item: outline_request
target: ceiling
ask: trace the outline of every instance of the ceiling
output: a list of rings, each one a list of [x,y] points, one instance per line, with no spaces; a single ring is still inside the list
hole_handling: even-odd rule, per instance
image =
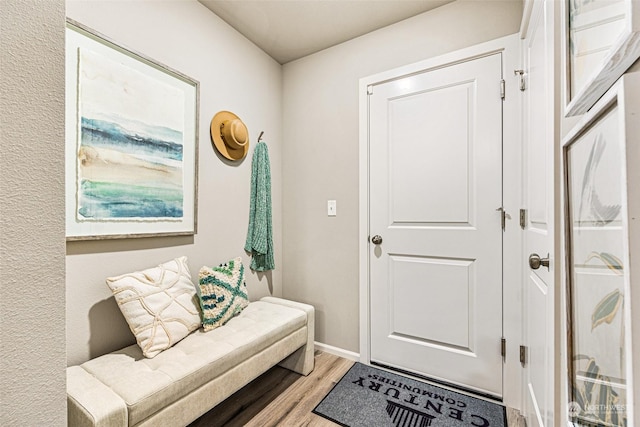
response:
[[[197,0],[254,43],[281,64],[292,61],[397,22],[446,4],[454,0]]]

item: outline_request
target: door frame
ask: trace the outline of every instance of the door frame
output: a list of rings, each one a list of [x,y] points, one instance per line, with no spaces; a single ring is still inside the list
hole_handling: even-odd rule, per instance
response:
[[[359,84],[359,298],[360,363],[370,364],[370,312],[369,241],[369,148],[368,87],[412,74],[440,68],[497,53],[502,53],[502,71],[505,84],[505,97],[503,105],[503,207],[506,213],[506,225],[503,237],[503,336],[506,340],[506,354],[503,366],[503,403],[508,406],[520,410],[522,406],[522,383],[519,347],[522,343],[522,319],[521,312],[522,302],[521,281],[524,264],[522,253],[522,231],[519,224],[519,210],[521,206],[522,179],[521,174],[521,126],[522,98],[519,88],[519,77],[513,71],[520,69],[520,38],[518,33],[366,77],[361,78]],[[500,92],[500,82],[496,80],[496,93]],[[500,345],[496,342],[496,352],[500,352]]]

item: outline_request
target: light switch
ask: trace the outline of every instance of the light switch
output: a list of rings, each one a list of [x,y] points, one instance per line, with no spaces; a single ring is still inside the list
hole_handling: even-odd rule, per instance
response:
[[[336,200],[328,200],[327,207],[328,213],[327,211],[328,216],[336,216],[336,208],[337,210]]]

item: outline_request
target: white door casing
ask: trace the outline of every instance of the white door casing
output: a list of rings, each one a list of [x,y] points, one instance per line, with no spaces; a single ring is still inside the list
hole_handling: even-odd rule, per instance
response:
[[[368,87],[407,76],[438,69],[498,53],[502,55],[502,72],[506,81],[506,97],[503,102],[504,168],[504,188],[503,205],[506,211],[506,228],[503,235],[504,253],[504,277],[503,300],[508,302],[502,309],[504,322],[502,326],[503,334],[506,339],[506,356],[503,363],[503,403],[514,408],[521,408],[521,369],[518,357],[518,345],[521,341],[521,291],[520,280],[522,267],[521,244],[522,232],[518,224],[517,209],[521,206],[520,115],[521,97],[518,88],[518,79],[512,73],[520,64],[519,35],[512,35],[450,53],[364,78],[360,79],[360,209],[361,217],[359,234],[360,240],[360,362],[370,363],[372,359],[370,344],[371,340],[370,321],[371,314],[370,297],[369,243],[368,238],[373,231],[369,222],[369,178],[378,171],[369,168],[369,104]],[[493,342],[495,354],[500,354],[500,342]],[[492,213],[499,222],[500,212],[494,211],[498,206],[492,207]],[[499,81],[494,88],[499,94]],[[452,363],[451,372],[457,368]],[[387,242],[383,237],[383,243],[380,248]],[[415,266],[407,261],[406,265]],[[409,256],[408,261],[414,260]]]
[[[527,89],[523,94],[523,205],[526,209],[524,236],[524,251],[525,265],[522,283],[523,289],[523,343],[526,348],[523,374],[524,400],[523,411],[529,426],[554,426],[554,371],[557,358],[554,353],[555,295],[555,278],[558,261],[555,257],[554,237],[556,232],[556,170],[555,113],[554,40],[554,2],[550,0],[536,0],[527,3],[529,14],[526,19],[526,31],[523,35],[523,58]],[[537,269],[530,268],[527,258],[532,254],[538,254],[540,258],[549,258],[549,267],[542,266]]]
[[[502,398],[502,358],[498,350],[502,332],[502,142],[501,53],[491,55],[373,86],[370,90],[370,225],[372,234],[382,235],[382,244],[370,246],[371,361],[423,375]]]

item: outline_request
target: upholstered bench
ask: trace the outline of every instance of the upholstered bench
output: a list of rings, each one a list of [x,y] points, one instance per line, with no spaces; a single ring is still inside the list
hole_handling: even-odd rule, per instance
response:
[[[222,326],[208,332],[199,329],[153,358],[145,358],[139,346],[135,345],[95,358],[80,365],[67,368],[68,426],[184,426],[193,421],[276,364],[306,376],[314,368],[314,308],[308,305],[272,297],[265,297],[248,305],[241,313]]]

